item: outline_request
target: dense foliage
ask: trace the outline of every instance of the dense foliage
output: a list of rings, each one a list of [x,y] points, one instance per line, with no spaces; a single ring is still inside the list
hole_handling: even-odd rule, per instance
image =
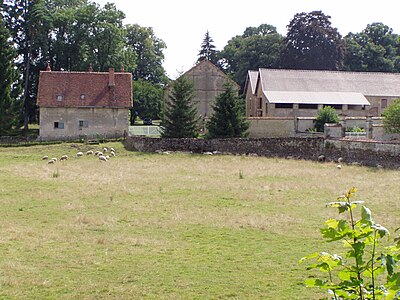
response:
[[[398,239],[395,245],[378,250],[379,241],[385,237],[389,237],[389,231],[384,227],[373,220],[370,208],[362,206],[358,221],[356,215],[356,208],[364,201],[353,201],[356,189],[352,188],[344,195],[340,197],[334,202],[328,203],[327,207],[338,207],[339,214],[347,213],[349,217],[338,219],[328,219],[325,223],[325,227],[321,229],[322,236],[329,242],[341,242],[346,251],[345,255],[332,254],[325,252],[317,252],[305,257],[301,261],[312,259],[317,262],[307,267],[310,269],[317,269],[327,274],[325,278],[312,278],[306,280],[307,286],[328,290],[331,299],[357,299],[361,300],[372,299],[398,299],[400,291],[400,273],[398,267],[400,256],[400,244]]]
[[[161,116],[161,112],[163,97],[163,87],[161,86],[142,79],[138,79],[133,81],[133,92],[135,100],[134,106],[131,110],[131,116],[138,116],[142,119],[148,118],[155,119],[159,119]],[[131,123],[133,126],[134,121],[131,117]]]
[[[275,27],[267,24],[263,24],[258,27],[248,27],[241,36],[237,36],[232,38],[220,53],[221,63],[227,73],[231,75],[233,79],[243,87],[245,82],[248,70],[252,70],[260,68],[275,68],[279,67],[279,54],[281,50],[283,38],[277,31]]]
[[[295,15],[288,25],[288,32],[284,42],[284,47],[282,52],[281,63],[282,67],[287,68],[298,69],[333,70],[338,70],[342,68],[344,55],[344,47],[341,36],[336,28],[333,28],[330,21],[330,16],[325,15],[320,11],[315,11],[308,13],[300,13]]]
[[[336,111],[333,107],[329,106],[327,106],[318,111],[318,113],[315,126],[318,132],[323,132],[324,130],[324,124],[327,123],[339,123],[339,119],[338,115]]]
[[[15,58],[16,54],[9,40],[10,35],[0,14],[0,88],[0,135],[7,135],[11,133],[19,123],[20,109],[18,99],[18,78],[19,76],[18,71],[14,66],[13,61]]]
[[[204,59],[211,61],[213,64],[217,65],[218,63],[218,53],[219,53],[216,49],[215,45],[213,44],[214,42],[209,33],[209,31],[207,31],[201,45],[201,48],[198,54],[198,61],[200,61]]]
[[[231,84],[227,83],[225,86],[224,91],[217,96],[214,103],[213,108],[214,111],[210,119],[207,123],[208,137],[211,138],[221,138],[242,137],[246,136],[246,132],[249,127],[249,123],[245,120],[243,110],[243,105],[240,103],[244,101],[238,97],[237,91],[233,88]]]
[[[388,133],[400,133],[400,99],[397,99],[390,105],[384,110],[383,114],[382,114],[384,118],[383,120],[384,130]]]
[[[188,80],[185,76],[181,76],[172,83],[172,89],[170,92],[168,101],[165,104],[164,118],[162,126],[163,130],[162,137],[173,138],[187,138],[196,137],[198,133],[198,123],[197,110],[193,102],[194,94],[194,90],[193,83]]]

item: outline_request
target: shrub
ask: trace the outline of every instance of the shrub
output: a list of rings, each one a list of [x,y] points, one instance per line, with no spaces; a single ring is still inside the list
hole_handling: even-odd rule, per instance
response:
[[[383,120],[383,124],[385,132],[390,133],[400,133],[400,98],[396,100],[393,103],[387,107],[382,114],[384,118]]]
[[[318,132],[323,132],[324,130],[324,124],[327,123],[335,123],[335,124],[339,123],[339,119],[338,115],[336,111],[333,107],[327,106],[318,111],[318,114],[316,120],[316,126],[315,126]]]

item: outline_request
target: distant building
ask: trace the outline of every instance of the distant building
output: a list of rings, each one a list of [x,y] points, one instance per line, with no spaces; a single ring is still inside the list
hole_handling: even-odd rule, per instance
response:
[[[182,75],[192,81],[194,85],[195,96],[193,100],[195,102],[199,116],[204,119],[208,118],[212,115],[213,111],[212,107],[214,103],[216,96],[223,92],[225,83],[228,82],[239,92],[240,87],[216,66],[211,61],[204,59]],[[167,90],[166,97],[168,96],[170,87],[168,87]]]
[[[40,112],[40,130],[39,137],[43,140],[67,140],[81,138],[106,137],[111,138],[124,136],[128,130],[128,113],[133,104],[132,95],[132,75],[123,71],[116,73],[112,67],[108,72],[92,72],[90,67],[89,72],[77,72],[51,71],[49,65],[46,71],[40,72],[37,104]]]
[[[318,110],[326,106],[334,107],[341,116],[357,117],[366,116],[380,116],[385,108],[394,100],[400,97],[400,74],[388,73],[366,72],[326,71],[302,70],[266,69],[262,68],[256,71],[249,71],[245,85],[246,103],[246,116],[255,118],[260,117],[315,117]]]

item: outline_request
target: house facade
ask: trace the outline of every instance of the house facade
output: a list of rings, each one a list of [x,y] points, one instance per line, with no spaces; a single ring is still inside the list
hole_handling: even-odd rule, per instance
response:
[[[400,97],[400,74],[368,72],[322,71],[306,70],[261,69],[254,71],[249,71],[245,85],[246,105],[246,117],[253,118],[273,117],[282,118],[315,117],[319,109],[328,106],[334,107],[342,117],[357,117],[370,116],[379,117],[387,106],[396,99]]]
[[[240,88],[238,84],[232,80],[216,66],[211,61],[204,59],[182,75],[192,82],[194,86],[195,95],[193,100],[197,108],[199,116],[204,120],[208,119],[213,114],[213,106],[216,96],[223,92],[225,83],[230,83],[238,92]],[[165,96],[168,97],[169,89]]]
[[[75,72],[53,71],[48,67],[46,71],[40,72],[37,104],[40,112],[40,124],[39,139],[44,140],[69,140],[87,137],[88,138],[100,137],[105,138],[115,138],[124,136],[128,131],[129,121],[128,117],[129,111],[133,104],[132,91],[132,73],[116,72],[111,67],[108,72]]]

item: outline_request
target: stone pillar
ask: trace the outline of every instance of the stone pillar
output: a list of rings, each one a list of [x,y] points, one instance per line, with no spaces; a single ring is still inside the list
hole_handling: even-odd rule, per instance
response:
[[[367,116],[366,117],[366,136],[367,134],[366,138],[368,139],[372,139],[373,135],[373,122],[372,117],[373,116],[369,115]]]

